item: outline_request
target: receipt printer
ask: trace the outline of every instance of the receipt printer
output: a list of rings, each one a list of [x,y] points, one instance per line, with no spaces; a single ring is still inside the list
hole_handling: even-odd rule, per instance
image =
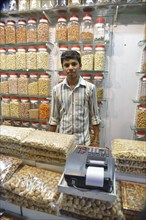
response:
[[[68,185],[69,186],[73,186],[76,188],[95,189],[99,189],[106,192],[112,192],[114,179],[115,163],[110,150],[106,148],[88,147],[83,146],[78,144],[74,151],[68,157],[65,166],[64,173],[64,177]]]

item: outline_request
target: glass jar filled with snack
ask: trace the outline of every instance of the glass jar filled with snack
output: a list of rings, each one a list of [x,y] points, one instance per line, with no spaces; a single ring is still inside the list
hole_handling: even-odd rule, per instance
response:
[[[0,48],[0,69],[2,70],[6,70],[6,55],[7,57],[6,53],[6,49],[4,48]]]
[[[103,84],[103,75],[101,74],[96,74],[94,75],[93,84],[95,84],[96,85],[97,99],[103,99],[103,91],[104,93]]]
[[[37,22],[35,18],[30,18],[28,19],[27,30],[27,42],[37,42]]]
[[[146,101],[146,76],[142,76],[144,77],[141,77],[140,82],[140,88],[139,101]]]
[[[38,78],[37,74],[33,73],[30,73],[29,81],[28,86],[28,95],[33,95],[37,96],[38,94]]]
[[[28,93],[28,75],[25,73],[20,73],[20,75],[18,79],[18,94],[21,95],[27,95]]]
[[[79,45],[72,45],[71,47],[71,51],[72,50],[76,51],[81,54],[81,49]]]
[[[94,63],[94,70],[99,71],[104,71],[105,65],[105,46],[103,45],[96,45],[95,48]]]
[[[38,42],[48,42],[49,40],[49,24],[47,19],[43,17],[39,19],[39,22],[37,28],[37,32]]]
[[[10,97],[8,96],[4,96],[2,97],[1,106],[1,115],[4,116],[9,117],[10,115]]]
[[[18,7],[19,11],[28,11],[30,7],[30,0],[18,0]]]
[[[20,118],[29,118],[29,114],[30,104],[29,99],[27,97],[23,97],[22,99],[21,97],[20,104]]]
[[[20,47],[17,48],[16,57],[16,70],[20,70],[18,69],[25,70],[27,68],[26,63],[26,51],[25,47],[20,46]]]
[[[38,98],[30,98],[30,105],[29,114],[29,118],[36,119],[40,118],[39,117],[39,107]]]
[[[90,4],[94,4],[96,0],[82,0],[82,3],[83,5],[86,4],[84,5],[88,4],[86,5]]]
[[[42,9],[46,9],[53,8],[54,4],[54,1],[52,0],[42,0]]]
[[[30,0],[30,10],[40,10],[41,8],[41,0]]]
[[[103,41],[105,36],[105,18],[101,17],[97,17],[99,18],[96,18],[96,23],[94,25],[94,40],[101,41]]]
[[[74,15],[70,16],[70,17],[68,25],[68,41],[79,41],[80,39],[80,27],[79,20],[78,16]]]
[[[6,69],[9,70],[15,70],[16,68],[16,48],[8,48],[7,54],[6,57]]]
[[[21,19],[17,21],[19,22],[18,23],[16,29],[16,42],[19,43],[26,43],[26,21],[22,19]]]
[[[16,73],[14,72],[15,73],[11,72],[8,79],[9,93],[12,94],[18,94],[18,78]]]
[[[0,73],[0,94],[8,94],[9,93],[8,80],[8,74],[6,73]]]
[[[26,56],[27,68],[27,69],[31,70],[32,68],[33,70],[37,69],[37,51],[36,47],[32,46],[29,46],[28,49]]]
[[[38,47],[37,58],[37,69],[42,69],[46,70],[49,69],[49,52],[47,51],[47,47],[45,46],[40,46]]]
[[[32,121],[31,123],[31,127],[35,129],[39,129],[39,122],[35,121]]]
[[[146,126],[146,116],[145,118],[146,114],[146,105],[144,104],[139,105],[137,106],[136,115],[136,127],[139,128],[144,128],[145,130]]]
[[[9,11],[16,11],[18,8],[18,3],[17,5],[18,1],[16,0],[9,0]]]
[[[61,57],[62,53],[68,50],[68,46],[64,45],[60,45],[59,48],[58,56],[57,63],[57,70],[62,70]]]
[[[68,0],[68,5],[80,5],[81,4],[81,0]]]
[[[82,74],[83,79],[91,83],[92,82],[91,79],[91,74]]]
[[[93,40],[93,26],[92,15],[90,14],[86,14],[83,16],[83,20],[81,24],[81,40],[87,41],[89,40]]]
[[[86,44],[84,45],[83,46],[83,50],[81,56],[82,66],[82,70],[93,70],[93,60],[94,58],[92,45],[88,45]]]
[[[48,131],[49,125],[48,126],[47,122],[41,122],[41,130],[45,130]]]
[[[143,51],[143,55],[142,66],[142,71],[145,72],[146,72],[146,46],[145,46]]]
[[[50,103],[46,98],[42,98],[41,101],[40,105],[39,106],[39,119],[44,120],[48,120],[50,116]]]
[[[146,141],[146,132],[144,131],[135,131],[135,140],[144,141]]]
[[[13,20],[7,20],[6,27],[5,26],[6,40],[6,44],[15,44],[16,42],[16,30],[15,21]]]
[[[67,6],[67,0],[55,0],[54,5],[54,7],[63,7]]]
[[[58,18],[58,21],[56,25],[56,42],[61,41],[65,41],[66,43],[67,39],[67,22],[66,17],[62,16]]]
[[[12,97],[10,103],[10,116],[12,117],[19,118],[20,116],[20,105],[19,98],[17,97]]]
[[[51,87],[51,80],[50,75],[46,74],[47,73],[44,73],[40,74],[40,76],[38,82],[38,90],[39,96],[46,96],[46,97],[50,96],[51,91],[50,93]]]
[[[21,124],[22,124],[22,127],[26,127],[26,128],[30,127],[30,121],[24,120],[23,120]]]
[[[0,22],[0,44],[5,44],[6,42],[5,28],[5,22],[1,21]]]

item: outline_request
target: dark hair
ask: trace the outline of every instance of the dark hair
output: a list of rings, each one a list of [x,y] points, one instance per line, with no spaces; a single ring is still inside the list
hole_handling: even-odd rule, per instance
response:
[[[66,51],[62,53],[61,58],[61,63],[63,66],[63,61],[65,60],[72,59],[76,59],[79,63],[81,66],[81,57],[79,53],[77,51],[69,50],[70,51]]]

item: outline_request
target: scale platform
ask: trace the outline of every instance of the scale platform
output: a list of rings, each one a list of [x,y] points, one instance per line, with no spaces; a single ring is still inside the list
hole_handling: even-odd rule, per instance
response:
[[[113,191],[110,193],[104,192],[100,190],[96,189],[91,189],[77,188],[72,186],[68,186],[66,181],[64,177],[64,173],[63,173],[60,180],[58,184],[58,192],[60,192],[66,194],[77,196],[85,197],[88,198],[101,200],[106,201],[113,202],[115,201],[117,197],[116,196],[116,185],[115,176],[114,178]]]

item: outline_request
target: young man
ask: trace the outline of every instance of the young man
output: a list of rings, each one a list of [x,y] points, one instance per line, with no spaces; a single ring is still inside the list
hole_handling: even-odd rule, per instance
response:
[[[86,81],[81,77],[79,72],[81,69],[81,59],[80,54],[76,51],[67,51],[62,54],[61,58],[61,62],[64,73],[66,74],[66,78],[62,82],[57,85],[53,87],[52,97],[51,112],[49,123],[50,124],[49,131],[55,132],[58,125],[59,133],[74,134],[76,138],[76,144],[89,145],[90,143],[89,126],[92,125],[94,129],[95,134],[95,138],[94,145],[98,145],[99,139],[99,128],[100,118],[99,116],[96,95],[96,86]]]

